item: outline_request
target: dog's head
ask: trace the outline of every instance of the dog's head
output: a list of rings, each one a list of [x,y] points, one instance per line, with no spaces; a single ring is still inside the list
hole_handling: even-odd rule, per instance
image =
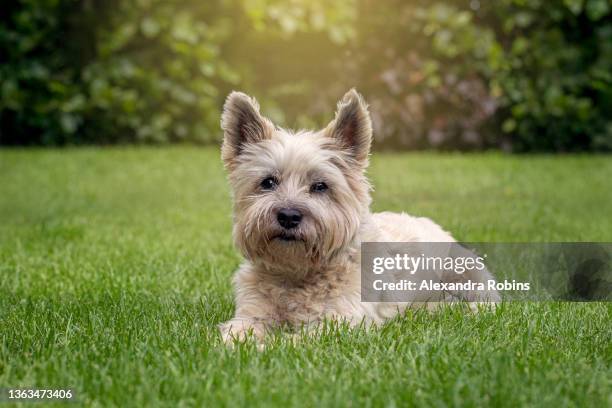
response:
[[[324,264],[346,248],[354,241],[363,216],[368,212],[370,202],[369,185],[364,173],[367,166],[372,134],[371,122],[367,107],[362,98],[356,91],[350,90],[339,103],[335,118],[327,127],[319,131],[291,132],[274,126],[271,121],[261,115],[256,100],[242,93],[234,92],[227,97],[222,118],[223,136],[222,157],[229,174],[234,197],[234,236],[236,244],[247,259],[283,269],[302,269]]]

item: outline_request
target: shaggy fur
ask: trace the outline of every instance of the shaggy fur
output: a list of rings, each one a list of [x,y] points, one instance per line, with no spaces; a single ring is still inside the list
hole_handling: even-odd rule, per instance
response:
[[[325,129],[315,132],[303,131],[295,133],[276,127],[260,114],[257,102],[243,93],[233,92],[227,97],[222,118],[223,137],[222,158],[228,172],[234,198],[234,239],[245,260],[234,276],[236,316],[220,326],[224,340],[243,339],[249,332],[261,338],[269,328],[281,326],[299,327],[315,324],[325,319],[341,319],[355,325],[363,321],[379,323],[403,310],[408,303],[366,303],[360,301],[360,245],[361,241],[382,242],[452,242],[454,238],[429,219],[385,212],[376,214],[370,213],[370,186],[365,176],[372,135],[371,119],[366,104],[356,90],[350,90],[339,103],[335,118]],[[279,224],[277,214],[283,208],[293,208],[302,213],[303,218],[297,227],[288,231]],[[262,181],[269,178],[274,181],[273,189],[262,188]],[[315,183],[325,183],[327,190],[320,192],[312,190]],[[491,276],[485,273],[480,276],[467,276],[475,281],[484,281]]]

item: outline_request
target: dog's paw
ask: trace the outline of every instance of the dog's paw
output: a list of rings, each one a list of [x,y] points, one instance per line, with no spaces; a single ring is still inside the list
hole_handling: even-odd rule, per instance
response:
[[[233,319],[220,325],[219,328],[223,343],[232,348],[237,343],[242,343],[252,339],[256,340],[260,344],[259,340],[262,340],[265,334],[265,330],[260,324],[244,319]]]
[[[496,310],[497,306],[497,302],[490,302],[482,301],[480,302],[468,302],[469,308],[473,313],[478,313],[482,311],[492,312]]]

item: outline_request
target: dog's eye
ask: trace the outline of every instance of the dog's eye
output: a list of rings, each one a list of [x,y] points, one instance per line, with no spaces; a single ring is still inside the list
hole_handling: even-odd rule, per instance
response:
[[[278,184],[276,178],[272,177],[268,177],[264,179],[260,182],[260,187],[265,190],[274,190]]]
[[[328,188],[327,184],[323,182],[318,182],[311,185],[311,192],[315,192],[320,193],[320,192],[324,192],[329,189]]]

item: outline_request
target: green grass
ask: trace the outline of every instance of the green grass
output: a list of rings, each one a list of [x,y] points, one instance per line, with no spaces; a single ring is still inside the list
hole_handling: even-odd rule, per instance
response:
[[[375,331],[332,329],[324,335],[295,346],[279,337],[260,353],[250,344],[230,350],[220,344],[215,325],[231,317],[233,309],[229,278],[241,259],[232,247],[230,199],[217,149],[190,148],[146,149],[119,148],[111,149],[0,151],[0,386],[73,387],[81,404],[91,406],[257,406],[456,406],[610,406],[612,402],[612,332],[610,303],[505,304],[493,313],[471,315],[452,308],[435,314],[410,312]],[[405,211],[432,217],[463,241],[612,241],[612,159],[602,156],[530,156],[422,154],[380,154],[374,156],[370,174],[375,186],[373,210]]]

